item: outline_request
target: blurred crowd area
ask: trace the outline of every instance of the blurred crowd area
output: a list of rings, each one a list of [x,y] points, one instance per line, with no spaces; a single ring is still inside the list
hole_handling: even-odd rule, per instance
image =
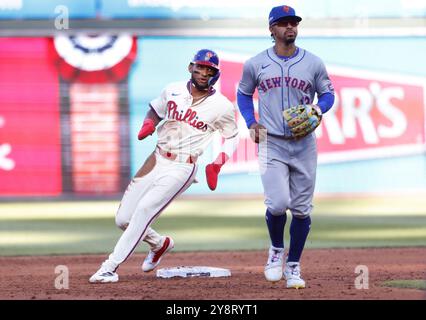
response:
[[[272,45],[267,19],[272,6],[284,4],[294,7],[303,20],[299,27],[298,45],[320,56],[325,62],[336,91],[336,102],[317,131],[319,156],[317,192],[324,194],[418,193],[426,191],[426,121],[425,110],[426,65],[422,62],[426,53],[426,1],[406,0],[340,1],[336,0],[276,1],[217,1],[208,4],[186,0],[132,0],[124,1],[102,0],[0,0],[0,194],[1,198],[28,197],[46,198],[119,196],[146,157],[155,147],[155,135],[141,142],[136,136],[149,104],[169,82],[188,79],[187,65],[195,51],[207,47],[218,52],[221,62],[221,77],[216,87],[236,105],[236,90],[245,60]],[[256,146],[251,142],[244,122],[236,109],[241,138],[237,153],[223,169],[216,195],[259,194],[263,193],[258,170]],[[186,192],[193,195],[212,194],[204,182],[204,170],[199,170],[199,182]],[[200,167],[208,162],[222,142],[218,136],[200,160]]]
[[[39,0],[0,0],[0,35],[49,35],[65,31],[69,33],[88,32],[108,32],[127,31],[136,35],[167,36],[175,35],[188,36],[263,36],[268,25],[267,18],[272,7],[284,4],[294,7],[299,15],[303,18],[304,35],[343,35],[356,34],[361,35],[390,33],[394,35],[411,33],[424,35],[426,9],[425,0],[350,0],[346,1],[330,0],[289,0],[284,3],[276,0],[250,1],[243,0],[203,2],[195,0]],[[397,28],[404,28],[403,33]]]

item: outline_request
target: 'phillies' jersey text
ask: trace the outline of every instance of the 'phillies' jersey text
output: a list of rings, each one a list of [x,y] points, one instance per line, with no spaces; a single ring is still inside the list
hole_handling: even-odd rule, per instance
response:
[[[198,119],[197,112],[192,110],[193,109],[188,108],[184,115],[183,109],[179,112],[177,109],[177,104],[173,101],[168,101],[167,105],[168,111],[168,118],[176,120],[185,122],[195,128],[203,131],[207,131],[208,127],[207,124],[202,121],[198,121]]]

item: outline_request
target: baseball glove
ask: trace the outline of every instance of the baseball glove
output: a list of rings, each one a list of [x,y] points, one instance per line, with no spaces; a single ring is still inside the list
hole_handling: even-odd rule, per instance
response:
[[[314,131],[318,127],[321,122],[322,118],[322,113],[319,107],[315,105],[311,104],[301,105],[291,107],[283,111],[283,116],[287,123],[295,139],[300,139],[306,136]]]

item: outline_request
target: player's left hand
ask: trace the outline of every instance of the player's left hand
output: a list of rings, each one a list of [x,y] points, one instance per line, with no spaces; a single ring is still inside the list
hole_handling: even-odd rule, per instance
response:
[[[289,127],[291,131],[294,138],[299,139],[303,138],[311,133],[320,125],[322,118],[322,114],[321,110],[318,105],[310,104],[300,105],[291,107],[283,111],[283,116]]]
[[[312,106],[315,110],[317,113],[318,117],[322,118],[322,113],[321,109],[318,105],[314,104],[312,104]]]
[[[217,185],[218,177],[221,167],[219,164],[211,163],[212,164],[208,164],[205,169],[206,173],[207,184],[212,191],[216,189]]]
[[[207,184],[212,191],[216,189],[218,178],[218,176],[222,166],[229,160],[229,156],[224,152],[222,152],[216,157],[215,161],[207,165],[205,169],[206,173]]]

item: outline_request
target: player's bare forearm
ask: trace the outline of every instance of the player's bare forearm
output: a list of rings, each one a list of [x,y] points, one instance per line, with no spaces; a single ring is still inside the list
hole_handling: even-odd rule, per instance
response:
[[[138,139],[141,140],[145,139],[148,136],[153,134],[158,123],[162,120],[156,113],[153,109],[150,109],[147,113],[142,126],[138,134]]]
[[[161,122],[162,119],[158,116],[152,108],[150,108],[145,117],[145,121],[147,119],[152,119],[154,121],[154,125],[157,126],[159,122]]]
[[[225,139],[224,143],[222,144],[220,152],[216,159],[217,160],[223,165],[228,159],[232,157],[238,146],[239,142],[240,139],[238,134],[235,135],[235,136]]]
[[[206,175],[207,183],[209,187],[212,191],[216,189],[217,184],[218,180],[218,176],[222,166],[228,161],[238,147],[239,139],[238,134],[233,137],[226,139],[222,147],[220,152],[214,161],[206,166]]]

